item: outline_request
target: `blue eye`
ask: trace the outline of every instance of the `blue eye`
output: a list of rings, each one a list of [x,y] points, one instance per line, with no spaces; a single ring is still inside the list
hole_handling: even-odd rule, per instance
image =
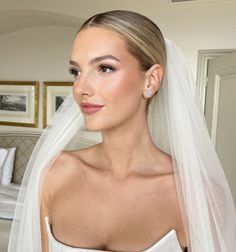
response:
[[[101,65],[98,67],[98,71],[100,72],[107,73],[111,72],[115,70],[112,66],[108,65]]]
[[[78,77],[79,73],[80,75],[79,71],[73,68],[70,68],[69,71],[70,74],[74,76],[74,78]]]

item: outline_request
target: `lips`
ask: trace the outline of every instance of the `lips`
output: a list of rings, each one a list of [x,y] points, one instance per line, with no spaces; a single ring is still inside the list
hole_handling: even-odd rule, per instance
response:
[[[95,104],[87,103],[82,103],[81,102],[80,107],[83,113],[88,114],[92,114],[97,112],[102,109],[103,106],[104,108],[104,105]]]

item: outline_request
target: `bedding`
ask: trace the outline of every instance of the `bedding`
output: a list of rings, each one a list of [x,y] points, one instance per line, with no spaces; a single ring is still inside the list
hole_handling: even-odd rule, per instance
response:
[[[14,211],[16,204],[16,202],[20,186],[20,185],[15,184],[11,183],[10,185],[4,186],[0,186],[0,219],[12,220],[13,219]]]
[[[7,252],[7,249],[9,237],[11,226],[12,221],[11,223],[11,221],[7,220],[0,219],[0,252]]]
[[[1,168],[1,179],[0,184],[3,185],[9,185],[11,181],[14,165],[14,161],[15,157],[16,147],[11,147],[13,148],[6,148],[8,149],[0,148],[1,151],[7,151],[7,154]]]
[[[0,186],[0,252],[7,252],[7,245],[8,243],[12,220],[13,219],[14,211],[19,190],[20,186],[20,185],[15,184],[11,183],[10,185],[4,186]]]

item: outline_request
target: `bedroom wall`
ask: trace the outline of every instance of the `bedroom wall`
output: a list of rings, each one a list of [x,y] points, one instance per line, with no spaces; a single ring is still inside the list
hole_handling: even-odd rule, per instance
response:
[[[20,130],[34,132],[42,131],[42,81],[73,81],[68,71],[68,64],[70,57],[71,46],[73,38],[75,32],[75,28],[61,27],[38,27],[36,28],[22,30],[0,37],[0,72],[1,80],[12,80],[39,81],[39,126],[37,129],[33,128],[6,126],[0,126],[0,131],[16,130]]]
[[[97,1],[89,0],[85,1],[79,0],[43,0],[39,1],[25,0],[1,0],[0,11],[0,80],[35,80],[42,81],[57,80],[66,81],[71,79],[68,73],[68,67],[67,63],[70,55],[70,49],[73,36],[82,19],[84,19],[98,12],[114,9],[126,9],[140,12],[146,15],[155,21],[160,27],[166,36],[172,39],[179,45],[190,64],[195,76],[197,71],[197,57],[199,49],[219,49],[236,48],[236,20],[235,16],[236,8],[236,1],[232,0],[199,0],[181,3],[172,3],[168,0],[149,0],[145,1],[125,0],[115,1],[101,0]],[[42,127],[41,118],[41,107],[39,107],[39,128],[35,129],[16,127],[0,126],[0,131],[18,130],[29,131],[41,131]]]

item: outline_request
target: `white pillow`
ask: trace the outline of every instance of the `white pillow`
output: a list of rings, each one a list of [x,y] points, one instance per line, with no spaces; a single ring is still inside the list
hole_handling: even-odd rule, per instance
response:
[[[1,177],[3,164],[4,163],[7,156],[8,151],[5,149],[0,148],[0,186],[1,184],[1,179],[2,175]]]
[[[1,173],[2,167],[8,153],[8,150],[4,149],[5,148],[0,148],[0,175]]]
[[[3,150],[7,150],[7,155],[4,162],[2,166],[1,173],[0,184],[3,185],[9,185],[11,182],[12,175],[14,166],[14,162],[16,147],[11,147],[13,148],[8,148]],[[2,147],[1,149],[3,149]]]

